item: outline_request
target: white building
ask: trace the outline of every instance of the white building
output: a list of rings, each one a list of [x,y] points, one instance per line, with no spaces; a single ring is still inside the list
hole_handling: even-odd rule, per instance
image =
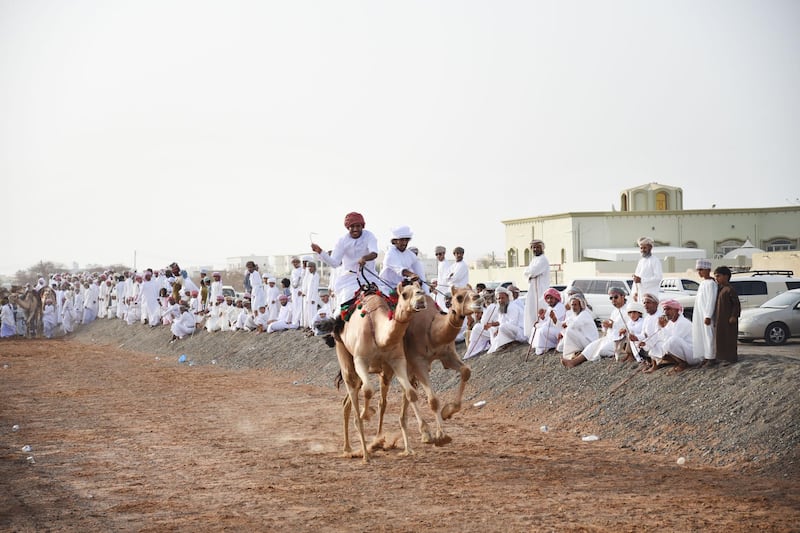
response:
[[[528,282],[522,279],[522,272],[531,259],[530,242],[533,237],[545,241],[545,252],[551,264],[551,283],[564,283],[576,277],[593,276],[603,273],[631,274],[640,256],[636,240],[645,235],[655,240],[654,254],[665,262],[663,271],[674,273],[692,271],[696,258],[712,258],[715,266],[722,264],[745,267],[750,265],[751,258],[722,259],[726,254],[741,247],[749,240],[754,246],[768,252],[800,249],[800,206],[769,208],[683,210],[683,189],[655,183],[650,183],[621,191],[621,211],[567,213],[501,221],[505,226],[505,252],[508,268],[475,270],[470,272],[470,281],[510,280],[525,288]]]

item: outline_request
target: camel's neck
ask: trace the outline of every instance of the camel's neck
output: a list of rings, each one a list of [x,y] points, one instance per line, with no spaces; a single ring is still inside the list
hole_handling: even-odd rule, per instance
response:
[[[455,340],[462,327],[465,315],[462,315],[451,309],[447,315],[437,314],[432,322],[430,334],[431,341],[436,345],[446,344]]]

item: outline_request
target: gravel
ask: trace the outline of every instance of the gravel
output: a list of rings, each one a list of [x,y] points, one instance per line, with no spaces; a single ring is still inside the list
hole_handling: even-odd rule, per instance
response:
[[[562,367],[557,354],[526,357],[528,345],[516,344],[507,350],[470,359],[472,374],[465,393],[464,407],[482,399],[512,411],[522,424],[581,435],[594,434],[632,452],[684,457],[690,464],[729,468],[767,475],[789,477],[798,475],[800,440],[800,379],[800,350],[797,343],[778,348],[753,344],[740,346],[740,361],[733,365],[706,370],[689,370],[674,376],[666,369],[650,374],[640,373],[635,365],[606,360],[596,363],[588,362],[570,370]],[[294,382],[332,388],[339,369],[334,350],[326,345],[321,338],[294,331],[258,335],[246,332],[199,332],[189,338],[171,343],[168,327],[129,326],[118,320],[99,320],[70,335],[78,342],[120,347],[124,349],[178,359],[183,354],[192,365],[214,365],[231,370],[258,369],[290,373]],[[432,370],[433,385],[446,397],[452,397],[458,383],[457,373],[443,370],[437,362]],[[465,350],[463,344],[456,346],[460,354]]]

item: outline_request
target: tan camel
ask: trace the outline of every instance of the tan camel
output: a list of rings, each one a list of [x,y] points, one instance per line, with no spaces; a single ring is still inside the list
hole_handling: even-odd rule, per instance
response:
[[[404,443],[404,455],[412,454],[406,431],[405,408],[409,403],[416,416],[421,418],[416,403],[417,395],[407,376],[407,364],[403,347],[403,337],[414,314],[424,309],[428,302],[418,283],[404,286],[400,283],[397,287],[398,301],[393,312],[383,295],[368,294],[360,299],[358,306],[347,322],[339,320],[334,331],[335,346],[343,380],[347,389],[347,399],[343,402],[344,442],[343,452],[348,456],[352,456],[349,441],[348,427],[351,409],[355,409],[355,419],[361,444],[363,461],[369,462],[369,454],[364,433],[364,420],[369,420],[370,410],[369,403],[374,391],[368,378],[371,373],[391,373],[396,376],[404,392],[404,400],[400,415],[400,425]],[[359,390],[364,393],[364,406],[359,410]]]
[[[418,423],[423,443],[447,444],[452,439],[443,431],[443,421],[450,418],[460,410],[464,391],[471,374],[470,367],[463,362],[456,351],[454,341],[461,329],[466,317],[482,309],[483,298],[470,287],[452,289],[451,306],[446,313],[439,310],[430,296],[425,297],[429,300],[428,307],[423,311],[414,315],[404,337],[404,344],[408,366],[408,374],[421,385],[428,399],[428,404],[436,418],[436,433],[432,436],[426,422],[418,416]],[[446,404],[440,411],[439,400],[430,384],[430,372],[432,363],[438,359],[444,368],[457,371],[460,375],[460,382],[454,401]],[[386,398],[393,375],[382,375],[380,413],[382,419],[386,405]]]
[[[28,338],[36,337],[37,332],[41,330],[43,308],[41,299],[37,292],[29,288],[21,295],[13,293],[9,296],[9,300],[15,305],[17,305],[23,309],[25,315],[27,335]]]

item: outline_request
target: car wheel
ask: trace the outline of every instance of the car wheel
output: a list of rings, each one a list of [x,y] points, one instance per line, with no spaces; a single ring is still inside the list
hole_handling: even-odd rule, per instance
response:
[[[788,337],[788,332],[785,325],[776,322],[769,325],[766,330],[765,335],[765,341],[770,345],[781,345],[785,343]]]

